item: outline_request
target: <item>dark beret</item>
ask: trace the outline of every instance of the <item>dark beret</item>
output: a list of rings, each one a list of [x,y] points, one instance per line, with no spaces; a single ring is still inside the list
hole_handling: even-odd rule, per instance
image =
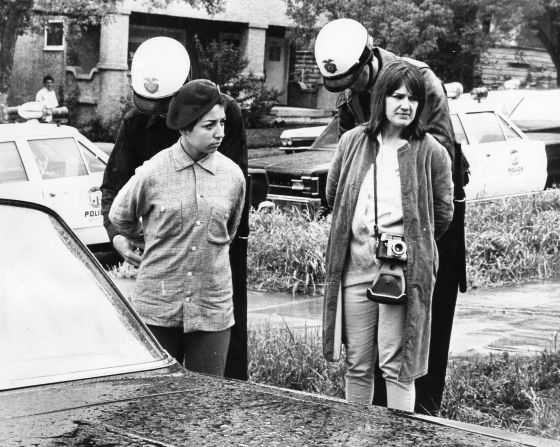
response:
[[[170,104],[166,119],[167,126],[171,129],[182,129],[186,127],[197,120],[212,109],[216,104],[220,102],[221,94],[219,89],[216,84],[206,79],[198,79],[189,82],[182,86],[173,97]]]

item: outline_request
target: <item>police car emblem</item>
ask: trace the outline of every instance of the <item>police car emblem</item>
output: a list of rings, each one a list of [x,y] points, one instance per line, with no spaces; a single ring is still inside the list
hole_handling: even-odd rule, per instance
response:
[[[323,64],[324,62],[324,67],[326,71],[332,74],[336,72],[337,71],[337,67],[336,66],[333,62],[333,59],[327,59],[322,61]]]
[[[517,166],[520,162],[519,158],[519,154],[517,150],[512,150],[510,153],[510,157],[511,163],[513,166]]]
[[[100,206],[101,202],[101,192],[99,188],[100,187],[93,187],[88,190],[90,204],[92,208],[97,208]]]
[[[143,78],[147,81],[144,83],[144,87],[148,93],[152,94],[156,93],[159,89],[159,86],[156,81],[159,79],[155,78]]]

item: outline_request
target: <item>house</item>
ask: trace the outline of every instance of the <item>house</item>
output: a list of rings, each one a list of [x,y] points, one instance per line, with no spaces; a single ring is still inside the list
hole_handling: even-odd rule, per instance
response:
[[[36,91],[40,89],[43,76],[48,73],[54,77],[59,97],[79,111],[81,121],[85,122],[97,116],[102,121],[120,113],[130,98],[129,66],[134,52],[143,41],[154,36],[166,36],[174,38],[184,44],[191,56],[195,54],[194,47],[195,35],[203,42],[213,40],[230,42],[239,46],[243,55],[250,62],[245,71],[263,80],[265,88],[278,90],[280,103],[287,104],[291,46],[286,32],[293,24],[286,14],[285,0],[226,0],[224,11],[211,17],[204,9],[196,9],[182,2],[174,2],[164,9],[157,9],[132,0],[125,0],[117,13],[99,27],[92,27],[79,35],[65,35],[64,17],[50,20],[44,35],[27,34],[17,39],[8,105],[14,105],[33,100]],[[195,58],[191,57],[193,63],[191,73],[196,76],[197,65]]]
[[[142,1],[124,0],[118,12],[102,25],[88,29],[79,35],[66,32],[64,18],[52,18],[43,35],[27,34],[17,39],[8,105],[15,105],[34,99],[35,92],[40,89],[43,76],[48,73],[54,77],[59,97],[79,115],[73,122],[91,123],[96,120],[102,125],[112,118],[121,116],[123,109],[130,104],[130,62],[135,51],[142,42],[151,37],[166,36],[174,38],[184,44],[191,56],[195,54],[194,47],[195,34],[203,43],[213,39],[238,45],[249,64],[246,71],[263,80],[265,88],[278,90],[280,104],[329,110],[334,109],[337,95],[325,91],[312,51],[295,48],[289,36],[289,30],[295,24],[287,17],[285,0],[225,0],[225,9],[212,17],[203,9],[196,9],[180,1],[173,2],[163,10],[147,6]],[[508,79],[517,79],[522,84],[544,87],[554,86],[556,71],[549,55],[543,49],[512,47],[491,49],[477,68],[484,85],[495,88]],[[192,76],[198,77],[196,58],[192,57]]]

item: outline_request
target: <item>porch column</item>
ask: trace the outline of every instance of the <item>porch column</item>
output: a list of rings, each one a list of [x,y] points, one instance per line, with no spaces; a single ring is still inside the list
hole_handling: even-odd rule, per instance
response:
[[[101,25],[100,40],[100,58],[97,67],[100,75],[99,94],[97,109],[97,117],[101,119],[102,123],[107,124],[120,119],[124,102],[129,95],[128,65],[127,60],[130,10],[125,10],[112,15]]]
[[[245,70],[245,74],[252,72],[253,76],[264,79],[265,56],[266,42],[266,33],[268,26],[267,24],[253,23],[249,23],[248,28],[246,29],[242,38],[242,49],[243,57],[247,59],[249,63]]]

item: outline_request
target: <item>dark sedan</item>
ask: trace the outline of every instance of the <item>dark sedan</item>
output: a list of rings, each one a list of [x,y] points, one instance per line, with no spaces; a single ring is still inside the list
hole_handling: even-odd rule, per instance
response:
[[[545,440],[438,419],[348,404],[342,401],[189,372],[176,363],[158,344],[92,255],[57,214],[42,206],[0,198],[0,359],[0,446],[134,446],[141,447],[202,446],[317,446],[353,445],[494,446],[544,445]]]

